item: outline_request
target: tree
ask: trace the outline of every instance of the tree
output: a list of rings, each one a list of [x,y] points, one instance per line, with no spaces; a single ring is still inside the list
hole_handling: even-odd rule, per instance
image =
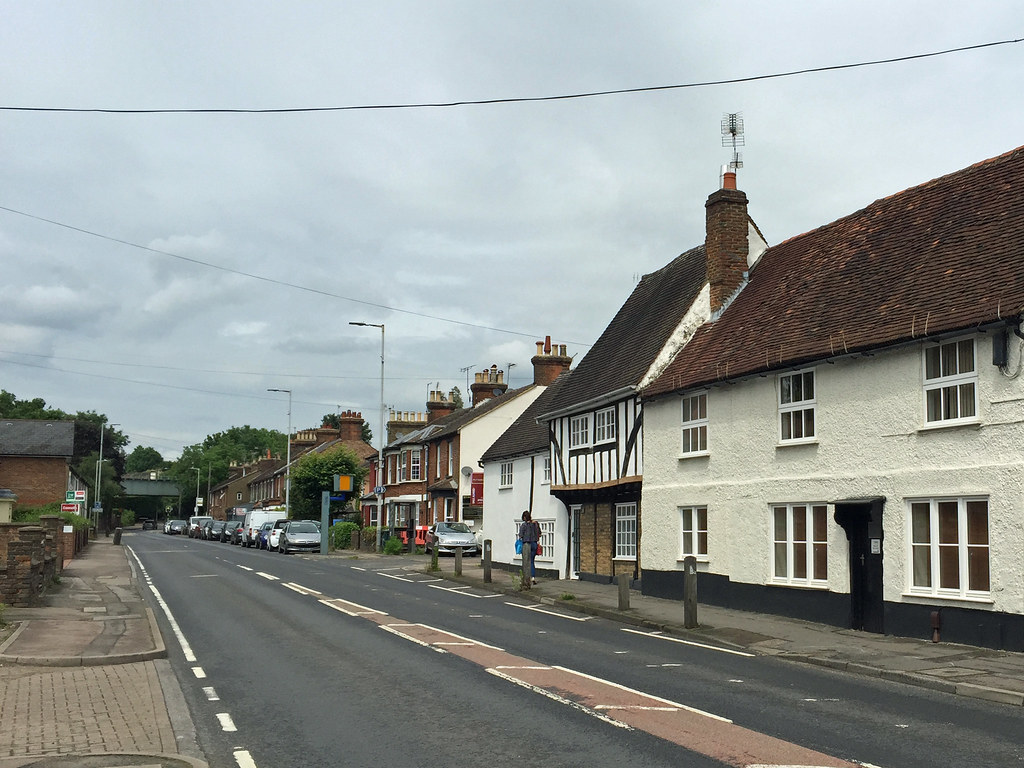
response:
[[[292,518],[302,518],[317,519],[320,515],[322,492],[333,489],[333,475],[355,475],[355,488],[361,487],[367,470],[361,466],[361,461],[351,450],[344,446],[338,446],[321,453],[313,451],[305,455],[292,467],[291,474],[290,512]],[[340,508],[341,502],[332,502],[332,508]]]
[[[133,473],[142,472],[153,469],[160,469],[164,468],[164,460],[161,454],[154,448],[140,445],[135,447],[127,457],[125,467],[127,472]]]
[[[464,403],[461,392],[457,386],[456,386],[451,389],[450,394],[456,409],[460,409],[464,407]]]

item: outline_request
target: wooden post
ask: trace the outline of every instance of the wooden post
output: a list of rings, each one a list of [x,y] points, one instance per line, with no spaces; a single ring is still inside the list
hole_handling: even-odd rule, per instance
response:
[[[690,629],[698,627],[697,610],[697,575],[696,558],[688,555],[684,560],[684,627]]]
[[[531,589],[532,585],[532,578],[530,570],[530,547],[529,542],[523,542],[521,557],[522,565],[522,589]]]
[[[463,548],[460,546],[456,546],[454,550],[454,573],[457,577],[462,575],[462,570]]]
[[[616,578],[618,586],[618,606],[619,610],[628,610],[630,606],[630,578],[629,574],[619,574]]]
[[[491,583],[492,579],[491,570],[492,544],[492,540],[488,539],[483,542],[483,578],[485,583]]]

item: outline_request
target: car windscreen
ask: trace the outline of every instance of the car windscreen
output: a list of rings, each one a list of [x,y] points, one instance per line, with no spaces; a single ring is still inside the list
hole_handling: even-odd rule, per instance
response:
[[[437,530],[441,533],[449,532],[454,533],[472,533],[471,529],[464,523],[456,522],[455,523],[439,524]]]
[[[288,526],[287,533],[318,533],[319,529],[312,523],[293,523]]]

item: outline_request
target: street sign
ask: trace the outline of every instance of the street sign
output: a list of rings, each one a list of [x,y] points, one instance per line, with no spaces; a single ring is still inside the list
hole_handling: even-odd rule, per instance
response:
[[[63,513],[73,513],[77,514],[79,511],[79,504],[75,503],[62,503],[60,506],[60,511]]]
[[[86,498],[86,492],[83,488],[82,490],[78,490],[74,491],[74,501],[84,501]]]
[[[380,494],[384,494],[386,490],[386,486],[380,485],[382,486],[376,486],[374,489],[374,493],[380,495]]]
[[[73,491],[67,491],[66,494],[66,502],[73,502],[75,499],[75,492]]]
[[[354,475],[333,475],[334,480],[333,491],[338,492],[352,492],[354,489]]]

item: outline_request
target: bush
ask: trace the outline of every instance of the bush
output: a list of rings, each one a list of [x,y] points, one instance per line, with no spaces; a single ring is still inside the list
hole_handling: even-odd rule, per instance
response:
[[[359,530],[359,525],[352,522],[338,522],[333,525],[330,530],[330,544],[335,549],[346,549],[351,548],[352,542],[352,535],[354,531]]]
[[[134,525],[136,521],[135,511],[130,509],[123,509],[120,514],[121,524],[122,527],[130,527]]]
[[[377,528],[374,526],[365,526],[361,532],[361,545],[363,549],[375,549],[377,537]]]
[[[387,555],[397,555],[402,554],[405,550],[405,546],[399,536],[390,536],[383,546],[383,553]]]
[[[64,519],[65,523],[73,526],[75,531],[88,530],[91,526],[91,521],[86,517],[70,513],[64,513],[60,511],[60,504],[57,502],[37,507],[20,507],[13,510],[12,521],[30,525],[39,523],[40,517],[46,515],[56,515]]]

